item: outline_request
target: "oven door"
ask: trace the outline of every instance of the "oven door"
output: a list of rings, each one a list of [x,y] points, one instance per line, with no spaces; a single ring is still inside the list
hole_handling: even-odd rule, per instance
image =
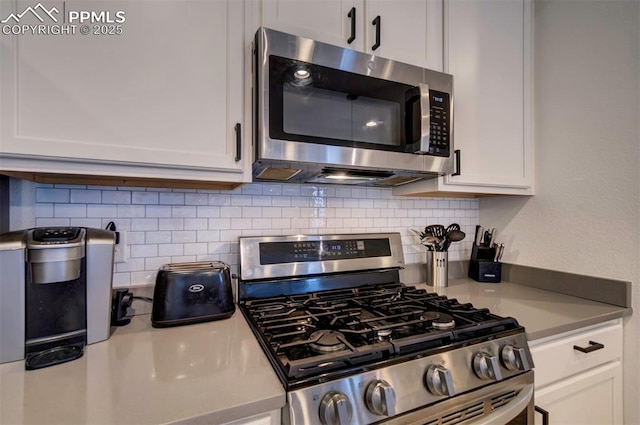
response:
[[[408,414],[395,417],[383,422],[386,425],[434,425],[441,424],[453,425],[462,424],[503,425],[507,424],[520,425],[534,425],[534,393],[533,370],[523,374],[479,389],[412,412]]]

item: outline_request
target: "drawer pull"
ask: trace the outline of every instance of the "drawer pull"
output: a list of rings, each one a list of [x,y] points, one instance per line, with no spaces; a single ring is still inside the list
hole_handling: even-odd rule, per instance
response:
[[[549,412],[543,409],[538,406],[534,406],[534,410],[542,415],[542,420],[543,420],[542,424],[545,425],[549,425]]]
[[[593,341],[589,341],[589,347],[584,348],[576,345],[573,346],[574,349],[583,353],[589,353],[604,348],[604,345]]]

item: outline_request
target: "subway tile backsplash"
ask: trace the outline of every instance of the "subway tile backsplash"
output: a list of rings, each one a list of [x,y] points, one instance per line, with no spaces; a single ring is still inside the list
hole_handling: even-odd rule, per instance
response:
[[[127,231],[129,261],[114,265],[114,287],[128,287],[154,284],[157,269],[164,264],[174,262],[220,260],[230,264],[233,271],[238,269],[238,236],[337,233],[401,232],[406,263],[425,263],[425,250],[410,229],[422,230],[426,225],[459,223],[468,236],[464,241],[451,245],[449,257],[451,261],[469,258],[473,232],[478,220],[478,201],[474,199],[450,199],[394,197],[390,189],[282,184],[250,184],[233,191],[219,191],[35,184],[35,226],[82,226],[103,228],[112,220],[119,230]]]

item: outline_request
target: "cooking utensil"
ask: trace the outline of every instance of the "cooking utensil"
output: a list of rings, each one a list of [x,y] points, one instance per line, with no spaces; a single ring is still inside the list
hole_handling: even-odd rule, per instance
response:
[[[440,239],[434,236],[425,236],[427,237],[423,238],[422,244],[430,251],[436,251],[440,244]]]
[[[430,234],[427,234],[426,229],[425,232],[420,232],[414,229],[410,229],[413,233],[420,237],[420,243],[424,246],[430,251],[435,251],[437,246],[440,241],[440,239]]]
[[[425,228],[425,232],[428,232],[429,234],[441,239],[445,237],[446,233],[446,229],[443,225],[439,224],[434,224],[436,225],[430,225]]]
[[[451,223],[446,229],[446,231],[447,233],[453,230],[461,230],[461,228],[459,224],[457,223]]]
[[[457,242],[463,240],[466,236],[466,234],[460,230],[454,229],[447,233],[444,240],[443,241],[441,249],[443,251],[448,251],[449,246],[453,242]]]

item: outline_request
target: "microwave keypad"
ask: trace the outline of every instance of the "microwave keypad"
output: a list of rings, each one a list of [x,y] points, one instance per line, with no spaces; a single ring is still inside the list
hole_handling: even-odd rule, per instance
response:
[[[449,156],[450,152],[450,101],[448,93],[430,90],[430,135],[429,154],[440,156]]]

